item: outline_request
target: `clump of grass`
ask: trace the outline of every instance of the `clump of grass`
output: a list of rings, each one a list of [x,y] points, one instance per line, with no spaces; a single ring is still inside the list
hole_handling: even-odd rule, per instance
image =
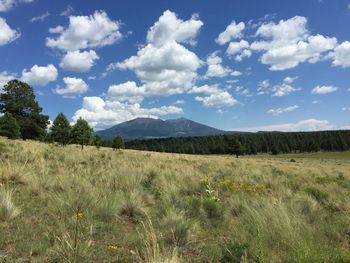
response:
[[[230,240],[231,241],[225,242],[222,246],[222,256],[220,260],[220,262],[225,263],[238,263],[245,262],[242,260],[246,259],[247,255],[247,251],[250,245],[246,244],[240,244],[234,241]]]
[[[291,161],[290,162],[296,163],[295,162],[297,161],[293,158],[289,160]]]
[[[134,223],[138,223],[145,217],[147,210],[147,209],[141,197],[140,198],[140,194],[135,191],[130,193],[125,193],[123,197],[123,200],[121,200],[120,206],[118,210],[118,214],[121,216],[126,218],[129,222]]]
[[[181,247],[185,246],[190,242],[192,237],[191,234],[191,225],[190,221],[185,218],[179,211],[170,210],[167,214],[163,219],[161,225],[163,237],[166,244],[171,245],[175,247]]]
[[[0,187],[0,221],[9,221],[18,216],[20,212],[19,208],[16,207],[12,200],[13,190],[9,190],[4,188],[5,187]]]
[[[206,213],[207,217],[210,219],[214,219],[219,220],[223,219],[223,215],[224,215],[223,209],[219,203],[219,202],[209,197],[207,197],[202,200],[202,207]]]
[[[312,186],[309,186],[305,188],[305,192],[314,198],[321,204],[325,204],[328,200],[328,194],[317,188]]]

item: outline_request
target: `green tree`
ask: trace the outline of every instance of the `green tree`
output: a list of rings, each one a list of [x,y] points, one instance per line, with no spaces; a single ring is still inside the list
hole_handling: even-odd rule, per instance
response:
[[[93,130],[85,120],[81,118],[79,118],[74,126],[72,127],[71,132],[71,138],[73,143],[80,144],[83,151],[84,144],[85,145],[89,144],[92,138],[93,132]]]
[[[5,136],[10,139],[17,139],[21,137],[20,127],[17,122],[16,120],[10,113],[6,112],[1,118],[0,116],[0,134],[1,136]]]
[[[98,149],[100,148],[103,142],[102,138],[99,136],[94,136],[93,141],[93,145]]]
[[[42,110],[35,98],[35,95],[32,88],[27,84],[23,82],[16,80],[11,80],[4,86],[2,95],[0,93],[0,112],[5,113],[7,112],[12,114],[12,115],[16,120],[20,128],[23,139],[36,139],[40,138],[46,134],[46,130],[48,123],[49,116],[41,114]]]
[[[112,144],[112,146],[113,150],[120,149],[124,147],[124,141],[122,137],[121,136],[117,136],[113,139]]]
[[[241,143],[237,138],[234,138],[229,141],[230,145],[229,143],[229,148],[230,154],[232,154],[236,155],[236,158],[240,157],[239,156],[239,155],[243,155],[244,151],[244,149]]]
[[[65,145],[69,143],[70,137],[70,133],[71,127],[69,122],[65,115],[63,113],[59,113],[54,121],[52,126],[51,129],[51,137],[52,137],[54,141],[61,143],[63,145]]]

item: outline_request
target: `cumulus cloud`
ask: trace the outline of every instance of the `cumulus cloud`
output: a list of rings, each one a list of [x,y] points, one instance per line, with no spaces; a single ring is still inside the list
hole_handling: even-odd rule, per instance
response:
[[[83,51],[81,52],[77,50],[78,51],[68,51],[64,57],[63,57],[61,62],[59,66],[65,70],[66,70],[78,72],[86,72],[90,70],[91,68],[95,63],[95,61],[99,59],[99,57],[94,50],[87,51]]]
[[[204,77],[206,78],[219,77],[224,77],[230,74],[230,73],[234,73],[236,77],[238,72],[239,71],[233,71],[227,67],[224,67],[222,64],[222,59],[217,53],[219,52],[214,52],[208,56],[206,61],[208,66],[207,72],[206,72]]]
[[[335,66],[339,66],[344,68],[349,67],[350,67],[350,42],[348,41],[344,41],[344,42],[336,47],[334,51],[331,55],[333,58],[333,63],[331,63]]]
[[[299,16],[296,16],[290,19],[279,21],[277,24],[273,22],[265,23],[259,27],[256,33],[256,37],[260,37],[264,40],[260,40],[253,42],[250,46],[251,49],[257,51],[262,51],[261,63],[270,65],[270,70],[276,71],[293,68],[304,62],[315,63],[327,57],[326,52],[333,50],[337,44],[337,39],[335,38],[324,37],[323,35],[310,35],[310,34],[307,28],[307,18]]]
[[[84,97],[83,102],[82,108],[75,112],[73,117],[73,121],[77,121],[80,117],[84,119],[96,130],[107,128],[113,125],[140,117],[145,117],[156,118],[170,114],[180,114],[184,112],[181,108],[174,106],[164,106],[157,108],[143,108],[137,103],[133,104],[125,103],[118,101],[103,100],[102,98],[98,97]]]
[[[287,112],[291,112],[294,111],[300,107],[297,105],[293,105],[295,106],[291,106],[284,108],[271,109],[267,111],[269,113],[275,116],[277,116]]]
[[[60,26],[54,28],[50,28],[49,32],[51,33],[60,34],[55,38],[46,38],[46,46],[53,48],[58,48],[62,50],[74,51],[80,49],[101,47],[113,44],[122,38],[122,34],[120,31],[120,22],[111,20],[104,11],[95,11],[94,15],[86,16],[69,16],[69,24],[67,28]]]
[[[262,95],[268,93],[269,91],[270,84],[269,80],[264,80],[260,82],[259,82],[257,90],[258,91],[258,95]]]
[[[311,119],[307,119],[294,123],[290,123],[280,124],[261,126],[255,127],[239,128],[231,129],[234,130],[245,131],[249,132],[268,131],[294,132],[299,131],[313,131],[328,130],[332,130],[337,129],[337,127],[326,120]]]
[[[223,107],[232,106],[238,103],[238,101],[227,91],[219,88],[218,84],[212,85],[206,85],[208,84],[201,86],[195,86],[187,93],[192,94],[196,94],[200,93],[208,95],[209,96],[197,96],[196,95],[195,100],[202,102],[204,107],[212,107],[219,108]]]
[[[0,46],[2,46],[10,43],[17,39],[20,35],[21,34],[17,31],[11,28],[6,22],[6,20],[0,17]]]
[[[318,86],[312,89],[312,91],[313,94],[325,94],[332,93],[338,90],[338,88],[333,86]]]
[[[76,96],[84,93],[87,92],[88,88],[88,86],[84,80],[79,78],[71,77],[66,77],[62,79],[65,84],[65,87],[61,88],[56,88],[55,91],[58,94],[63,96],[64,97],[69,98],[73,98]]]
[[[350,111],[350,107],[342,107],[342,109],[340,110],[345,111]]]
[[[241,42],[231,42],[228,47],[226,51],[226,54],[231,57],[234,57],[236,61],[241,61],[244,59],[242,58],[250,57],[252,54],[251,50],[249,48],[250,46],[248,42],[244,40],[239,41]]]
[[[51,64],[50,64],[46,66],[42,66],[34,65],[28,72],[25,68],[22,72],[21,81],[22,81],[34,86],[44,86],[51,82],[55,81],[57,79],[58,73],[58,72],[55,66]]]
[[[272,96],[276,96],[279,97],[289,95],[289,94],[300,90],[300,88],[296,88],[293,86],[287,83],[283,82],[282,84],[276,85],[272,88]]]
[[[16,6],[17,5],[21,3],[30,3],[34,1],[35,0],[0,0],[0,12],[6,12],[10,10]]]
[[[144,86],[138,87],[136,83],[133,81],[129,81],[127,82],[115,85],[111,85],[108,90],[108,94],[113,100],[122,101],[128,101],[131,103],[140,103],[143,99],[146,94]]]
[[[283,79],[282,83],[276,84],[278,85],[271,86],[269,80],[265,80],[261,82],[258,84],[257,93],[259,95],[268,94],[272,94],[270,95],[280,97],[288,95],[291,93],[301,90],[302,89],[294,87],[293,83],[296,78],[297,80],[297,77],[291,78],[293,77],[287,77]]]
[[[0,93],[2,93],[3,88],[5,85],[6,84],[10,81],[17,78],[16,77],[16,76],[5,71],[4,72],[0,72]]]
[[[193,43],[194,40],[203,24],[196,15],[192,16],[189,20],[185,21],[178,19],[174,13],[166,10],[156,23],[149,30],[147,36],[148,43],[137,52],[137,55],[131,57],[119,63],[111,64],[108,69],[133,70],[141,81],[144,92],[144,96],[165,96],[184,93],[192,87],[194,81],[197,76],[197,69],[202,66],[202,61],[192,52],[179,43]]]
[[[218,44],[223,45],[229,42],[233,39],[242,38],[243,34],[242,33],[245,28],[245,26],[244,22],[241,22],[237,24],[236,23],[235,21],[232,21],[226,28],[224,32],[220,33],[216,40],[215,40]]]

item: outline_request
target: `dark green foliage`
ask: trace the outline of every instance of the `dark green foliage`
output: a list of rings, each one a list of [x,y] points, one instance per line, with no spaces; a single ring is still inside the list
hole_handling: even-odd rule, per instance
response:
[[[239,155],[243,155],[244,153],[244,148],[239,140],[235,137],[233,138],[229,138],[228,140],[228,144],[229,154],[236,155],[237,159]]]
[[[222,257],[220,261],[220,262],[225,263],[240,263],[242,258],[245,254],[247,251],[249,246],[246,244],[240,244],[233,241],[230,241],[222,245]]]
[[[122,137],[121,136],[117,136],[113,139],[112,143],[112,147],[114,150],[123,148],[124,146],[124,141]]]
[[[196,137],[187,137],[135,140],[126,142],[125,147],[129,149],[147,150],[149,151],[168,152],[194,154],[232,154],[232,141],[237,140],[242,146],[242,150],[245,154],[268,153],[276,154],[283,153],[287,153],[327,151],[341,151],[350,150],[350,130],[340,130],[338,131],[302,132],[285,133],[277,132],[258,133],[234,135],[223,135]]]
[[[223,210],[219,203],[215,200],[209,197],[205,198],[204,198],[202,202],[202,206],[207,215],[209,219],[222,219],[223,217]]]
[[[59,113],[55,120],[54,120],[53,124],[51,128],[51,136],[54,141],[58,142],[63,145],[65,145],[69,143],[70,137],[70,133],[71,127],[69,122],[65,115],[63,113]]]
[[[6,112],[1,118],[0,116],[0,136],[5,136],[10,139],[17,139],[21,137],[20,128],[16,120],[10,113]]]
[[[10,81],[4,86],[2,95],[0,93],[0,112],[5,113],[7,112],[12,114],[12,116],[16,119],[21,131],[22,137],[25,139],[38,139],[43,137],[46,133],[46,128],[49,123],[48,121],[49,117],[41,114],[42,110],[38,103],[35,99],[35,96],[32,87],[25,83],[17,80]]]
[[[85,145],[89,144],[92,138],[93,132],[93,130],[86,121],[81,118],[79,118],[74,126],[72,127],[71,132],[71,138],[73,143],[80,144],[82,149],[83,149],[84,145]]]
[[[98,149],[102,146],[103,142],[102,138],[99,136],[94,136],[93,141],[93,145]]]

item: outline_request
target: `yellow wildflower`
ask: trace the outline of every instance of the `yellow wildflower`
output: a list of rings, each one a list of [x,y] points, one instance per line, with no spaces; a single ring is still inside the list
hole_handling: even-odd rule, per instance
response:
[[[111,252],[116,253],[119,249],[119,248],[116,244],[112,244],[108,246],[108,248]]]

